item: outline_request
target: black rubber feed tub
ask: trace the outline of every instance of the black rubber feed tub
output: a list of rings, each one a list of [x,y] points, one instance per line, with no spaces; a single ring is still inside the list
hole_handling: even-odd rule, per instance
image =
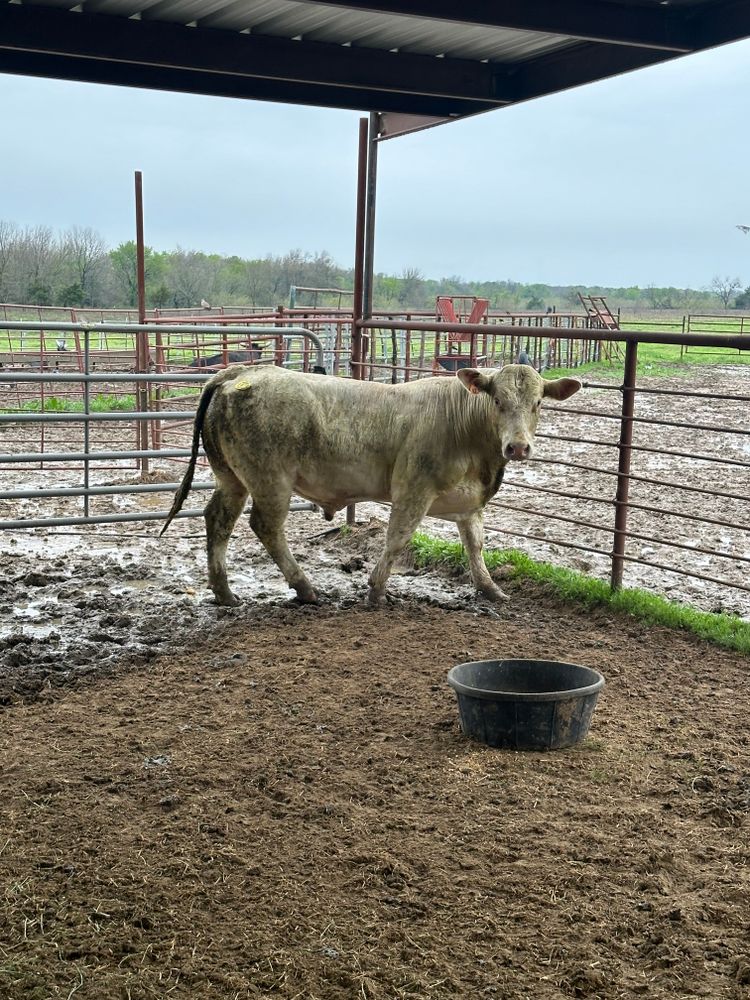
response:
[[[504,659],[467,662],[456,665],[448,672],[448,683],[457,693],[461,727],[464,734],[493,747],[527,750],[550,750],[573,746],[587,735],[599,693],[605,685],[605,679],[598,671],[585,666],[558,661],[529,659]]]

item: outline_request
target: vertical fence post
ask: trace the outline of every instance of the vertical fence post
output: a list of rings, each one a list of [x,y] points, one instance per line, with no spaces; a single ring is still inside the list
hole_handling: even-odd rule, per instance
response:
[[[136,244],[136,274],[138,309],[138,321],[141,325],[145,324],[145,253],[143,207],[142,172],[135,171]],[[149,349],[148,344],[148,334],[144,331],[138,331],[135,336],[136,372],[148,372]],[[144,413],[148,408],[148,394],[147,383],[136,382],[136,408]],[[136,438],[139,450],[148,451],[148,423],[144,420],[138,420]],[[140,469],[142,475],[149,472],[149,460],[143,455],[140,459]]]
[[[379,130],[379,115],[376,111],[369,114],[367,150],[367,166],[365,208],[365,234],[363,272],[362,313],[365,318],[371,318],[373,306],[375,218],[378,148],[377,138]]]
[[[615,500],[615,517],[611,574],[611,586],[613,590],[620,589],[622,585],[624,558],[627,536],[627,525],[629,490],[629,478],[631,466],[637,359],[637,341],[631,340],[626,344],[622,400],[620,434],[618,445],[618,476]]]
[[[275,346],[274,363],[276,366],[283,367],[285,360],[291,354],[288,348],[285,352],[285,347],[289,347],[288,342],[285,341],[281,333],[275,339]],[[283,319],[284,313],[284,309],[283,305],[279,304],[276,309],[276,315],[279,320]],[[283,323],[279,322],[274,322],[274,327],[283,327]]]
[[[351,374],[354,379],[363,379],[363,336],[358,324],[363,314],[365,250],[366,204],[368,142],[368,118],[361,118],[359,122],[357,196],[356,209],[355,252],[354,287],[352,315],[351,352]],[[346,523],[351,526],[355,523],[356,509],[354,503],[346,507]]]
[[[368,151],[368,119],[362,118],[359,122],[358,166],[355,242],[355,256],[352,333],[351,346],[352,377],[360,380],[363,376],[362,368],[363,356],[363,334],[357,323],[363,316],[365,253],[367,161]]]
[[[90,404],[90,385],[88,378],[90,371],[90,332],[87,328],[84,332],[84,373],[86,377],[83,384],[84,406],[84,444],[83,483],[85,491],[83,501],[84,517],[90,517],[89,500],[90,474],[90,415],[91,411]]]

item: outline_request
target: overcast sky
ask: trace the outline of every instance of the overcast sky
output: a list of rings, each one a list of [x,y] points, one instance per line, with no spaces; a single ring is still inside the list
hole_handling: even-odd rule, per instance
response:
[[[750,285],[750,239],[734,227],[750,223],[750,42],[743,42],[550,97],[389,141],[380,146],[375,269],[398,275],[406,267],[418,267],[425,276],[567,284],[707,286],[714,275],[736,276]],[[185,248],[256,258],[289,250],[328,251],[342,267],[353,263],[358,113],[43,80],[0,74],[3,140],[0,146],[0,218],[21,225],[92,226],[112,245],[134,238],[133,172],[143,170],[146,242],[158,250]]]

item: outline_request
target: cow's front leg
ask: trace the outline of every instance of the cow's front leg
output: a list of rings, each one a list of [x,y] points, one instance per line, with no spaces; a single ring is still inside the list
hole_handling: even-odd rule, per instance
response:
[[[433,495],[421,495],[415,492],[407,498],[398,499],[394,494],[392,498],[392,508],[387,531],[385,548],[383,553],[370,574],[368,600],[371,605],[376,606],[382,602],[386,584],[394,563],[409,541],[422,520],[434,499]]]
[[[496,583],[492,580],[483,558],[482,552],[484,540],[483,511],[479,511],[465,518],[457,519],[457,523],[461,541],[467,553],[472,580],[478,592],[489,599],[496,601],[505,601],[509,598]]]

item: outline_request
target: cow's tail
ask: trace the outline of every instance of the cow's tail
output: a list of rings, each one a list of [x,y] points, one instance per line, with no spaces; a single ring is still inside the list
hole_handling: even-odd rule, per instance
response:
[[[174,497],[172,505],[165,522],[160,532],[160,536],[164,534],[171,522],[181,509],[190,491],[195,470],[205,415],[216,391],[224,382],[236,377],[244,368],[239,369],[236,365],[234,369],[228,368],[212,377],[204,386],[195,415],[191,454],[187,469]]]

